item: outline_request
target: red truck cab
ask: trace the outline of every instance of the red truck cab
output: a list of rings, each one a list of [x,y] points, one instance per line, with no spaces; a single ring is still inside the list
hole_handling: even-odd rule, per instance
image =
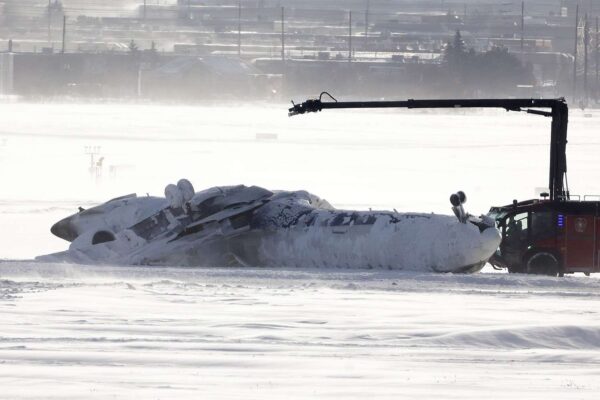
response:
[[[492,207],[487,215],[495,220],[502,235],[501,245],[489,261],[494,267],[507,269],[512,273],[522,273],[556,275],[562,276],[566,273],[582,272],[586,274],[600,271],[600,201],[546,200],[529,200],[500,207]]]

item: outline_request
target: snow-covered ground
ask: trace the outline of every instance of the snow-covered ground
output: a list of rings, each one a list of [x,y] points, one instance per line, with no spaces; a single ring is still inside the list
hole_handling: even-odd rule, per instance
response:
[[[462,188],[469,197],[467,208],[472,213],[486,212],[489,206],[534,197],[536,188],[547,186],[549,118],[504,112],[352,112],[332,111],[288,119],[285,106],[193,107],[136,105],[3,104],[0,115],[0,259],[19,259],[24,261],[0,261],[0,398],[303,398],[596,398],[600,390],[600,280],[578,276],[559,278],[512,276],[491,271],[471,276],[415,274],[379,270],[115,268],[33,263],[28,258],[66,248],[67,243],[50,236],[49,224],[83,207],[129,192],[160,194],[166,184],[187,176],[197,188],[242,183],[282,189],[306,189],[343,208],[375,208],[450,213],[448,195]],[[568,153],[571,193],[600,194],[597,128],[600,112],[587,119],[578,109],[571,113]],[[105,165],[99,183],[89,177],[87,146],[98,146]]]
[[[462,276],[401,274],[388,271],[343,271],[163,269],[137,267],[109,268],[6,262],[0,264],[0,382],[2,398],[132,398],[274,398],[474,398],[596,398],[600,392],[600,320],[600,283],[597,279],[522,277],[495,274]]]

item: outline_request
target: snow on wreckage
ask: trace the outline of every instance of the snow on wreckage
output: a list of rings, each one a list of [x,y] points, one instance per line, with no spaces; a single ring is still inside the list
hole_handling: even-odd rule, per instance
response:
[[[337,210],[326,201],[306,191],[272,191],[254,186],[215,187],[196,192],[189,181],[182,179],[175,185],[167,185],[164,198],[129,195],[114,199],[95,207],[81,211],[56,223],[51,230],[55,235],[72,242],[67,251],[41,256],[37,260],[97,264],[118,264],[195,266],[310,267],[381,268],[445,272],[475,272],[480,270],[499,245],[500,237],[492,219],[472,217],[463,211],[464,194],[453,196],[455,216],[383,211]]]

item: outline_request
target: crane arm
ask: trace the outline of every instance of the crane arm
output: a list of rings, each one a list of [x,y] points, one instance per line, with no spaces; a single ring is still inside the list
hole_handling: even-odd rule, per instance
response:
[[[356,101],[344,102],[335,100],[329,93],[323,92],[318,99],[309,99],[301,103],[293,105],[288,111],[288,115],[291,116],[331,109],[393,108],[419,109],[462,108],[497,108],[509,111],[524,111],[531,114],[540,115],[552,118],[550,149],[549,189],[551,200],[568,199],[569,195],[568,189],[565,184],[567,168],[566,157],[568,114],[568,107],[564,98],[540,99],[433,99],[417,100],[413,99],[394,101]],[[324,94],[328,95],[334,101],[321,101]]]

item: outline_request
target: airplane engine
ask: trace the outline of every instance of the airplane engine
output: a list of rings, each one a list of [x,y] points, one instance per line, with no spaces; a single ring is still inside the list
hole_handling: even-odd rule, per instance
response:
[[[463,191],[459,191],[450,196],[450,201],[452,205],[452,209],[455,215],[461,223],[466,223],[468,216],[464,209],[463,204],[466,203],[466,195]]]

